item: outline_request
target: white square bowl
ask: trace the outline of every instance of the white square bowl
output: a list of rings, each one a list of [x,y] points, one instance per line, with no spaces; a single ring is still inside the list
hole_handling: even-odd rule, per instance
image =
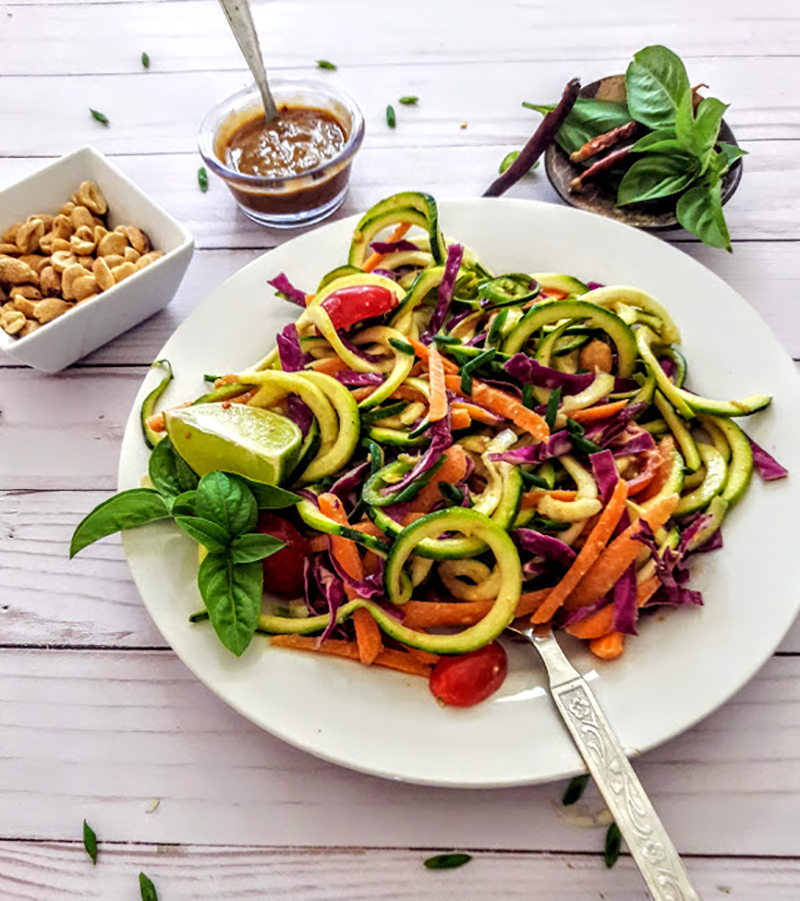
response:
[[[154,249],[162,251],[164,256],[108,290],[80,304],[73,309],[21,339],[10,336],[0,329],[0,349],[16,360],[47,373],[58,372],[165,307],[175,294],[192,257],[194,246],[192,234],[151,199],[101,153],[90,145],[69,154],[0,192],[0,230],[35,213],[56,213],[85,179],[97,183],[109,204],[108,220],[111,231],[118,225],[136,225],[146,232]]]

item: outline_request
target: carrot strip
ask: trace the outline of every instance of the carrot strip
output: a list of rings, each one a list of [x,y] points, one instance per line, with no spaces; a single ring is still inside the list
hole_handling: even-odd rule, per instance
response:
[[[376,665],[412,675],[417,675],[427,678],[431,675],[431,666],[422,662],[407,652],[393,649],[384,649],[376,658],[374,662]]]
[[[455,401],[452,405],[453,414],[462,409],[467,411],[472,419],[485,424],[492,425],[496,425],[496,416],[488,411],[473,404],[460,401]]]
[[[589,646],[591,651],[598,657],[605,660],[612,660],[620,657],[624,650],[625,639],[625,635],[619,632],[612,632],[607,635],[591,640]]]
[[[383,643],[380,628],[368,610],[364,608],[354,610],[352,617],[355,629],[360,661],[366,665],[371,665],[383,649]]]
[[[384,534],[374,523],[367,521],[352,525],[351,528],[364,534],[382,538]]]
[[[619,412],[628,404],[628,399],[575,411],[569,414],[570,418],[579,423],[585,423],[592,422],[609,417]]]
[[[329,535],[330,550],[346,573],[353,579],[360,579],[364,578],[363,565],[356,545],[353,540],[334,535]],[[329,493],[324,493],[319,496],[319,504],[320,512],[342,525],[348,525],[347,516],[341,503],[337,497]],[[358,596],[356,590],[345,582],[345,592],[350,600]]]
[[[305,296],[305,300],[306,308],[310,306],[315,296],[315,294],[311,293],[313,294],[308,294]]]
[[[518,601],[515,613],[515,617],[521,617],[529,615],[535,612],[544,602],[551,593],[551,589],[547,588],[532,592],[523,593]]]
[[[346,370],[349,366],[337,356],[314,361],[311,365],[312,369],[317,372],[332,376],[339,372]]]
[[[467,465],[465,452],[460,445],[453,445],[444,452],[444,463],[428,485],[426,485],[412,501],[411,512],[416,513],[427,513],[442,496],[438,484],[443,481],[452,484],[456,484],[462,480],[466,474]]]
[[[363,387],[355,388],[352,392],[353,398],[358,402],[367,398],[375,391],[375,388],[371,386],[365,386]]]
[[[163,412],[159,412],[152,415],[146,419],[146,424],[149,429],[155,432],[165,432],[165,420]]]
[[[633,523],[607,546],[565,601],[566,608],[572,610],[596,602],[610,591],[642,549],[641,543],[632,537],[639,529],[639,523]],[[664,498],[644,514],[643,518],[655,532],[669,519],[678,501],[678,495],[673,494]]]
[[[408,337],[406,340],[411,344],[415,352],[416,356],[420,358],[426,365],[430,365],[430,348],[415,339]],[[445,373],[452,375],[458,374],[458,367],[455,363],[440,355]]]
[[[530,509],[536,506],[539,500],[546,496],[552,497],[553,499],[567,501],[575,500],[577,496],[577,491],[573,490],[556,490],[534,489],[522,495],[521,502],[521,509]]]
[[[428,403],[428,399],[422,392],[415,388],[407,385],[401,385],[391,394],[392,399],[396,398],[413,402],[419,402]]]
[[[386,254],[375,252],[374,251],[361,267],[364,272],[371,272],[378,267],[381,261],[385,258]],[[406,235],[411,226],[411,223],[400,223],[393,231],[388,239],[388,243],[399,241]]]
[[[429,377],[431,397],[428,415],[429,421],[435,422],[445,418],[447,414],[447,398],[445,384],[445,375],[442,356],[432,344],[429,357]]]
[[[460,409],[458,410],[453,410],[451,416],[451,429],[456,430],[467,428],[471,423],[472,419],[468,411],[464,409]]]
[[[591,639],[600,638],[610,633],[613,629],[614,612],[613,604],[610,604],[571,626],[567,626],[565,631],[574,636],[581,639]],[[637,586],[637,605],[640,609],[659,588],[661,583],[657,576],[652,576]]]
[[[670,475],[672,470],[674,458],[674,448],[675,446],[673,437],[670,435],[662,439],[658,446],[658,462],[654,476],[648,486],[643,486],[643,493],[640,500],[645,501],[655,496],[661,491]]]
[[[587,539],[583,547],[562,579],[551,592],[546,602],[541,605],[532,618],[532,623],[541,623],[548,622],[581,580],[600,555],[610,538],[625,509],[627,497],[627,489],[624,482],[620,480],[599,520]]]
[[[404,615],[403,624],[413,629],[422,629],[443,626],[468,626],[476,624],[490,612],[494,601],[449,602],[408,601],[402,608]],[[550,589],[522,594],[515,612],[515,617],[528,616],[546,599]]]
[[[410,655],[419,661],[431,665],[435,665],[440,659],[439,655],[435,654],[419,649],[408,646],[406,649]],[[424,630],[418,629],[417,631],[423,634],[425,634]]]
[[[505,393],[473,379],[471,395],[466,395],[461,389],[461,378],[454,375],[446,375],[446,387],[463,397],[470,397],[477,402],[511,421],[520,428],[528,432],[540,441],[545,440],[550,434],[549,429],[544,419],[534,412],[525,407],[516,399]]]
[[[356,642],[332,639],[328,639],[317,649],[317,639],[313,637],[287,634],[270,636],[270,643],[275,646],[293,650],[307,651],[336,656],[355,661],[360,661],[358,646]],[[375,659],[373,664],[409,674],[429,677],[431,667],[417,660],[407,652],[384,648]]]
[[[306,541],[306,545],[307,549],[310,554],[325,552],[328,549],[327,534],[319,534],[321,535],[316,535]]]

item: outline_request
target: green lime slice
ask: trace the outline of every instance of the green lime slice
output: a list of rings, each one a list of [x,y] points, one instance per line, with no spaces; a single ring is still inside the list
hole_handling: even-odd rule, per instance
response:
[[[277,485],[290,473],[297,462],[303,439],[301,431],[295,423],[285,417],[265,409],[238,404],[225,405],[214,403],[176,409],[165,413],[166,431],[176,451],[199,476],[217,470],[234,473],[256,482]]]

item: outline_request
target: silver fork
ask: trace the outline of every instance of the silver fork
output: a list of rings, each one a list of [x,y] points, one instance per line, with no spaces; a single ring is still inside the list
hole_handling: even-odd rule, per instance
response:
[[[700,899],[676,850],[639,781],[618,739],[586,682],[568,661],[550,627],[527,627],[514,624],[507,630],[528,640],[538,650],[547,670],[552,697],[574,741],[609,808],[652,895],[658,901],[695,901]]]

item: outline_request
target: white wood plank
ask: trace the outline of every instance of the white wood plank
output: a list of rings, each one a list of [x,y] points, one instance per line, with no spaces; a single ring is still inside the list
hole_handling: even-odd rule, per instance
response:
[[[596,851],[602,839],[596,831],[576,828],[554,810],[564,785],[497,791],[452,791],[398,784],[350,773],[293,749],[247,723],[208,691],[171,654],[160,652],[5,651],[0,657],[0,708],[3,712],[3,758],[0,767],[0,837],[74,839],[83,817],[108,841],[326,846],[364,847],[459,847],[516,850]],[[680,850],[685,853],[800,856],[800,661],[795,657],[774,658],[737,697],[690,732],[641,758],[636,767]],[[161,799],[156,814],[145,813],[152,798]]]
[[[421,864],[428,852],[403,850],[287,849],[206,846],[102,845],[95,870],[79,844],[0,842],[0,890],[8,901],[50,901],[57,892],[59,898],[134,898],[139,871],[150,875],[161,897],[174,901],[252,898],[292,898],[298,901],[370,901],[434,897],[439,901],[551,898],[557,886],[558,894],[573,901],[593,901],[605,897],[621,901],[639,901],[646,896],[641,878],[629,857],[623,856],[613,870],[607,872],[599,856],[478,852],[470,863],[457,871],[427,872]],[[712,857],[685,860],[698,890],[706,899],[731,897],[757,901],[795,901],[800,877],[800,862],[789,860],[765,860]]]
[[[131,579],[118,537],[111,537],[86,549],[72,561],[67,559],[71,534],[80,519],[107,496],[106,492],[89,491],[17,492],[0,493],[0,580],[4,590],[0,606],[0,643],[6,646],[52,646],[163,647],[167,646],[141,603]],[[779,650],[784,653],[800,653],[800,625],[798,621],[783,642]]]

